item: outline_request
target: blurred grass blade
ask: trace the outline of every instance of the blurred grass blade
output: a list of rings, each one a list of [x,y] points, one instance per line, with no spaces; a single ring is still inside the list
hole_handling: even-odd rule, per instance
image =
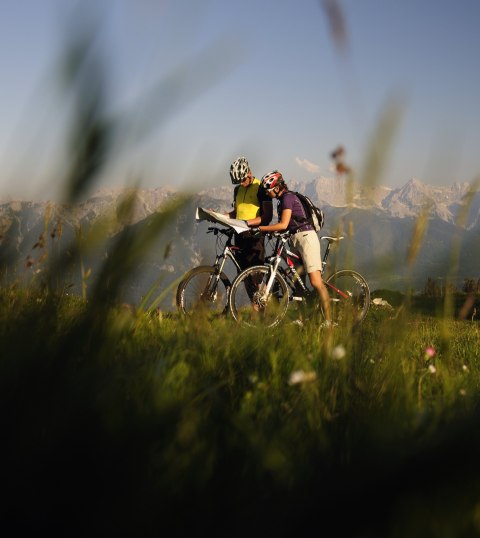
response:
[[[72,33],[69,37],[61,66],[61,76],[67,95],[71,96],[73,115],[71,122],[67,160],[69,168],[66,174],[66,202],[75,202],[96,179],[109,159],[114,133],[113,124],[106,117],[107,88],[105,63],[96,45],[97,45],[94,26],[78,25],[77,21],[72,21],[71,25]]]
[[[91,298],[92,302],[96,304],[110,303],[116,299],[122,284],[136,269],[153,242],[167,225],[177,218],[179,211],[189,202],[190,198],[185,196],[178,198],[144,221],[135,226],[126,226],[118,235],[113,246],[101,268]],[[134,209],[134,196],[124,201],[123,211],[127,214]]]
[[[231,41],[228,35],[218,39],[161,78],[143,97],[140,102],[140,107],[137,103],[133,110],[125,114],[122,129],[126,132],[131,131],[128,143],[137,143],[145,138],[154,131],[158,131],[180,110],[184,108],[192,102],[199,96],[213,87],[237,67],[241,59],[239,51],[232,49]]]
[[[379,184],[386,166],[391,150],[392,152],[394,137],[398,129],[403,114],[404,108],[403,99],[395,98],[388,102],[381,113],[379,120],[374,132],[367,150],[366,159],[362,175],[360,180],[366,192],[374,188]]]
[[[333,41],[338,50],[342,51],[342,52],[348,49],[348,34],[343,10],[338,0],[321,0],[321,5],[323,8],[328,24]]]
[[[463,228],[466,226],[469,214],[476,195],[480,189],[480,176],[473,180],[469,187],[468,191],[462,199],[461,208],[458,214],[456,221],[456,225]]]
[[[421,248],[428,226],[431,209],[431,205],[426,205],[422,210],[416,220],[413,228],[411,241],[410,241],[407,253],[407,263],[410,268],[413,265]]]
[[[138,308],[139,311],[144,310],[151,311],[158,307],[167,296],[171,292],[177,288],[183,277],[183,275],[179,277],[172,282],[166,287],[162,290],[160,294],[156,296],[154,300],[147,306],[151,298],[161,283],[164,279],[164,275],[160,275],[160,276],[154,284],[147,293],[145,297],[140,304]]]
[[[458,227],[465,228],[471,207],[480,185],[480,177],[477,177],[471,184],[468,191],[463,198],[461,206],[456,222]],[[452,243],[452,247],[450,253],[450,261],[448,265],[449,270],[446,280],[446,285],[455,282],[456,278],[459,273],[460,265],[460,258],[462,237],[459,233],[454,239]],[[452,294],[445,294],[444,313],[445,318],[452,316],[454,311],[453,298]],[[464,312],[462,315],[466,315]]]

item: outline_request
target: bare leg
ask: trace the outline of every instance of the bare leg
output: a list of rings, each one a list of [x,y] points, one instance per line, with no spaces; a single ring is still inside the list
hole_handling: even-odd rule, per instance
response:
[[[322,279],[320,271],[314,271],[308,274],[312,287],[316,290],[319,296],[325,316],[326,321],[331,321],[330,304],[330,298],[327,290]]]

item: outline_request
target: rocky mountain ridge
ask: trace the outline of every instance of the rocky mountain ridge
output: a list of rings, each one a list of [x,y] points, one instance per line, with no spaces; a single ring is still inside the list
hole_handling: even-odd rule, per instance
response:
[[[354,267],[365,275],[373,288],[401,289],[411,285],[420,290],[427,277],[442,279],[447,277],[452,265],[450,254],[459,250],[458,270],[455,275],[458,284],[466,277],[479,278],[477,258],[480,254],[480,192],[471,192],[467,182],[445,187],[433,187],[414,179],[397,189],[381,187],[369,188],[332,178],[317,178],[308,182],[289,181],[289,187],[308,195],[323,208],[326,214],[325,235],[341,233],[347,237],[338,252],[338,263],[343,266],[351,259]],[[96,255],[100,258],[108,256],[109,242],[127,226],[136,234],[136,228],[146,225],[157,212],[181,193],[173,188],[160,187],[155,189],[141,189],[127,192],[123,189],[105,189],[72,208],[50,202],[16,201],[0,202],[0,263],[9,265],[9,274],[24,274],[26,259],[33,264],[41,257],[36,245],[54,238],[64,245],[71,243],[79,232],[87,231],[95,222],[107,222],[108,237],[102,251]],[[157,278],[159,273],[165,272],[165,285],[190,268],[201,263],[212,263],[214,256],[214,239],[206,233],[207,223],[195,223],[195,207],[207,207],[226,212],[231,208],[233,188],[230,184],[194,193],[187,205],[158,241],[139,269],[141,273],[130,286],[130,300],[136,302]],[[416,232],[417,216],[427,214],[430,220],[414,262],[407,263]],[[129,193],[134,197],[133,211],[126,219],[120,208],[122,197]],[[86,267],[95,267],[99,260],[85,260]],[[169,259],[158,254],[167,250]]]
[[[394,189],[382,186],[367,189],[358,184],[349,185],[346,180],[327,177],[320,177],[307,182],[289,181],[289,188],[306,194],[315,202],[323,207],[370,209],[382,212],[388,217],[403,218],[417,217],[426,210],[429,216],[470,229],[480,224],[480,192],[474,193],[470,203],[466,198],[471,189],[468,183],[455,183],[450,186],[431,186],[413,178],[402,187]],[[130,189],[116,188],[100,190],[88,199],[74,207],[68,207],[58,203],[12,200],[0,201],[0,233],[4,234],[11,220],[26,211],[35,214],[49,212],[52,217],[62,218],[75,227],[109,213],[115,213],[119,200],[128,193],[135,196],[134,212],[131,217],[133,222],[138,222],[157,210],[179,192],[171,187],[159,187],[154,189]],[[213,202],[215,208],[227,211],[231,208],[232,194],[232,186],[226,185],[203,190],[194,195],[200,201]],[[461,214],[467,203],[471,204],[468,213],[459,221]]]

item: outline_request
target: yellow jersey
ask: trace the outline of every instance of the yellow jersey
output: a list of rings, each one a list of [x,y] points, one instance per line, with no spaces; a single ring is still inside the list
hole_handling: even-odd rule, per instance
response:
[[[258,191],[261,184],[260,180],[254,178],[252,183],[247,187],[242,187],[241,185],[236,189],[235,200],[236,219],[247,220],[252,219],[260,215],[260,202],[258,198]]]

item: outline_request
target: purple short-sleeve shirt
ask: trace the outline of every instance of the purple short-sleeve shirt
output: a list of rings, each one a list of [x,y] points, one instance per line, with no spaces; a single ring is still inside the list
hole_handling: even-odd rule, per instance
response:
[[[280,222],[282,210],[289,209],[292,211],[292,215],[287,229],[291,232],[304,231],[315,229],[310,224],[306,224],[305,221],[307,218],[304,208],[298,197],[293,192],[287,191],[281,197],[277,208],[278,212],[278,219]]]

